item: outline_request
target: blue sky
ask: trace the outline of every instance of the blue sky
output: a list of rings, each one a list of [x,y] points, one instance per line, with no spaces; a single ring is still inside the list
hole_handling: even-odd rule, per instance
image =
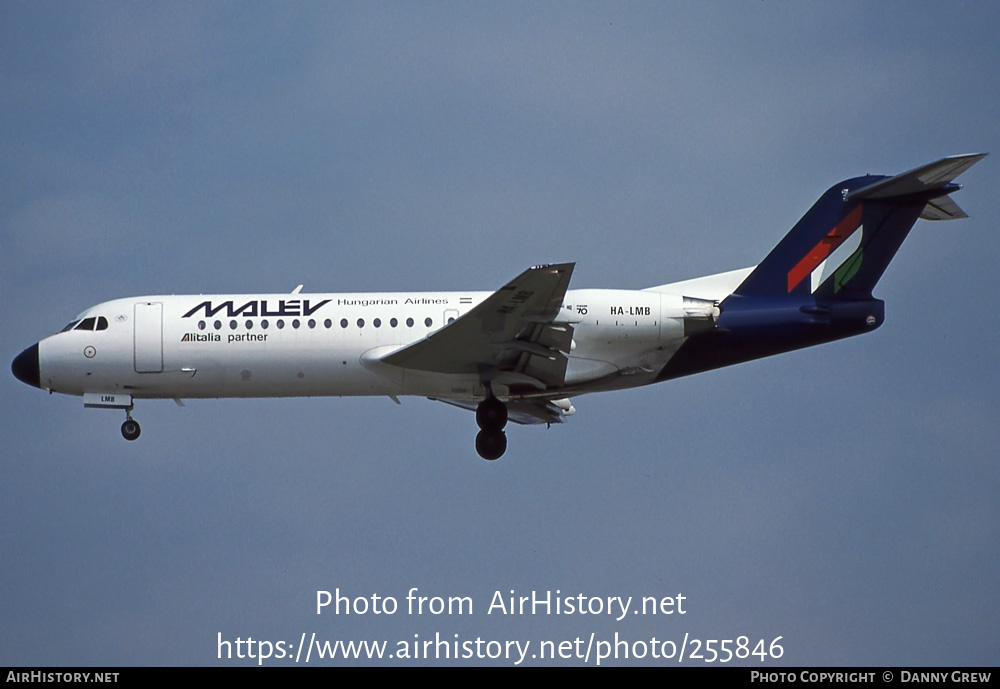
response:
[[[216,664],[217,638],[399,640],[458,634],[461,639],[690,638],[782,638],[784,665],[996,665],[1000,414],[996,360],[998,171],[992,156],[967,173],[956,199],[972,218],[957,223],[919,223],[875,291],[886,303],[886,324],[871,335],[638,390],[577,398],[577,415],[560,428],[511,428],[506,457],[490,464],[475,456],[473,415],[422,399],[207,400],[139,403],[142,439],[124,443],[118,413],[82,409],[80,399],[48,395],[2,376],[0,662],[7,665]],[[94,303],[134,294],[310,291],[489,290],[536,263],[577,261],[573,287],[639,288],[755,264],[832,183],[857,175],[899,173],[949,154],[998,150],[997,11],[988,3],[765,3],[331,3],[7,3],[0,6],[0,173],[0,279],[7,307],[0,342],[8,360]],[[686,596],[685,616],[487,616],[495,590],[594,596]],[[339,588],[353,596],[471,596],[472,616],[315,615],[315,591]]]

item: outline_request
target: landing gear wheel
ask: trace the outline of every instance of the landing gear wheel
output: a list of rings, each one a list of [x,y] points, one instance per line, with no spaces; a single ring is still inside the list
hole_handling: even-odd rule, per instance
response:
[[[483,430],[490,430],[501,431],[506,425],[508,418],[508,411],[506,405],[502,402],[494,397],[488,397],[479,404],[476,411],[476,418],[478,426]]]
[[[504,454],[507,446],[507,440],[505,435],[501,430],[494,431],[482,430],[477,434],[476,441],[476,450],[482,458],[488,461],[496,460]]]
[[[140,425],[132,419],[128,419],[121,425],[121,433],[124,438],[129,441],[134,441],[140,436],[141,430]]]

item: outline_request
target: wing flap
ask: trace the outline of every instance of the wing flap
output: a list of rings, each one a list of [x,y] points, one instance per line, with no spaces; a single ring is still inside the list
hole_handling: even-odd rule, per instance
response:
[[[543,381],[548,386],[556,386],[564,382],[568,359],[564,353],[554,352],[552,356],[546,357],[535,355],[529,355],[523,363],[523,373]]]

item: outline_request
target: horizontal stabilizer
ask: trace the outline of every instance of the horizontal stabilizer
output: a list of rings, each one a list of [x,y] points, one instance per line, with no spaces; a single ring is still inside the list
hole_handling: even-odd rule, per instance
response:
[[[919,217],[926,220],[948,220],[959,219],[969,217],[947,194],[928,202]]]
[[[920,194],[944,187],[987,155],[984,153],[950,156],[907,172],[884,179],[847,194],[845,200],[883,199]]]
[[[872,290],[918,219],[944,220],[968,217],[949,195],[961,188],[953,180],[985,157],[983,153],[947,157],[901,174],[890,176],[869,175],[845,180],[829,188],[785,237],[733,292],[733,296],[779,298],[787,295],[801,299],[855,301],[872,300]],[[731,310],[738,301],[728,297],[721,304],[722,311]]]

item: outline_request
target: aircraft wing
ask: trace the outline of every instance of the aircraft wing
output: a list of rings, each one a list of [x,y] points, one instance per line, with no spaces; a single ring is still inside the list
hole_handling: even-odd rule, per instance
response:
[[[384,357],[382,362],[404,368],[444,374],[476,373],[486,380],[510,386],[528,386],[539,389],[560,385],[564,380],[568,354],[572,341],[574,315],[561,307],[575,264],[567,263],[532,267],[505,285],[464,315],[423,339]]]
[[[575,408],[568,404],[561,406],[552,401],[539,399],[525,399],[523,400],[512,400],[507,403],[509,420],[522,425],[532,425],[561,423],[565,422],[565,417],[575,413]],[[479,402],[445,399],[441,398],[429,398],[437,401],[441,401],[451,405],[475,412]]]

